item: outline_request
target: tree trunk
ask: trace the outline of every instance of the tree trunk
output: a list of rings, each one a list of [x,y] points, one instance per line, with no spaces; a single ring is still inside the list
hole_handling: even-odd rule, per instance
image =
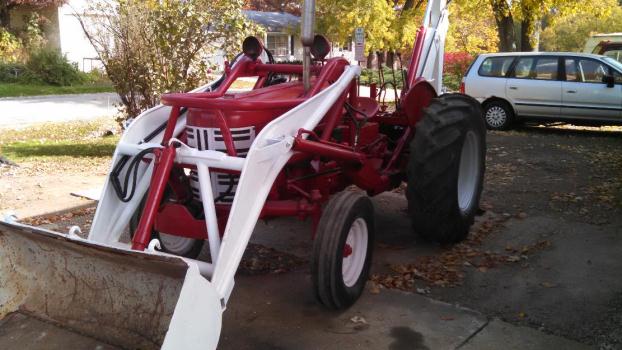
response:
[[[377,66],[380,70],[381,69],[383,64],[385,64],[386,60],[386,51],[378,51],[377,53],[376,51],[377,59]]]
[[[371,50],[367,57],[367,63],[366,65],[367,69],[373,69],[374,65],[375,57],[375,53],[372,51]]]
[[[505,0],[491,0],[491,6],[492,6],[497,26],[499,41],[499,52],[510,52],[516,50],[516,42],[514,30],[514,23],[512,15],[507,3]]]
[[[9,30],[10,20],[10,12],[9,14],[10,9],[8,5],[5,2],[5,0],[2,0],[0,4],[0,27],[5,28],[3,29]]]
[[[539,44],[539,37],[542,26],[540,21],[536,20],[532,17],[524,19],[521,23],[521,51],[534,51],[538,48]]]
[[[521,21],[520,40],[520,51],[528,52],[529,51],[533,51],[533,48],[531,38],[531,31],[532,31],[531,27],[532,23],[531,19],[525,19]]]
[[[390,68],[394,67],[395,65],[395,51],[388,51],[386,57],[386,66]]]
[[[406,0],[406,1],[402,9],[402,11],[405,11],[413,8],[417,9],[418,8],[422,5],[423,1],[424,0]]]

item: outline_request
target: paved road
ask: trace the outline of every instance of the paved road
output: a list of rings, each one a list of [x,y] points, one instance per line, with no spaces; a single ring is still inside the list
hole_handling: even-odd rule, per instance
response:
[[[218,349],[252,350],[327,349],[356,350],[360,349],[419,350],[491,350],[495,349],[524,350],[558,349],[587,350],[591,347],[564,338],[546,334],[531,328],[518,326],[454,304],[440,302],[419,294],[383,289],[376,292],[366,291],[358,302],[349,309],[341,312],[327,311],[315,301],[312,291],[308,265],[304,263],[285,273],[255,272],[244,267],[237,275],[235,288],[223,317],[223,326]],[[0,321],[0,349],[50,350],[71,348],[113,350],[117,348],[21,314],[13,314]],[[398,251],[388,245],[397,241],[413,242],[410,226],[399,209],[406,204],[402,195],[387,193],[374,199],[379,227],[388,227],[379,236],[380,243],[375,250],[374,270],[379,271],[391,261],[412,258],[427,250],[436,250],[440,248],[405,243]],[[258,223],[253,241],[263,247],[273,247],[296,255],[300,259],[309,260],[312,242],[308,239],[309,224],[289,218]],[[256,259],[259,263],[272,261],[263,248],[259,250],[250,249],[249,261]],[[286,261],[290,255],[276,252]],[[206,255],[208,251],[206,244],[202,253]],[[60,228],[67,225],[57,223]],[[73,217],[73,223],[80,223]]]
[[[118,112],[116,106],[119,102],[118,94],[112,93],[97,93],[95,94],[59,95],[24,97],[10,98],[0,98],[0,129],[17,129],[26,127],[31,125],[49,122],[57,122],[79,120],[87,120],[114,115]]]
[[[29,126],[49,122],[57,122],[94,119],[102,117],[114,116],[117,112],[116,105],[120,103],[117,93],[97,93],[93,94],[57,95],[7,98],[0,98],[0,129],[20,129]],[[369,96],[369,87],[361,87],[361,96]],[[392,89],[386,96],[386,101],[394,101],[394,93]]]

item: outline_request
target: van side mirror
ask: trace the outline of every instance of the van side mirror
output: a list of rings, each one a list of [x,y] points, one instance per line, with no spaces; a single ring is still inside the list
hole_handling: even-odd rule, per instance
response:
[[[606,75],[602,77],[602,82],[606,84],[608,88],[612,88],[615,87],[615,80],[613,75]]]

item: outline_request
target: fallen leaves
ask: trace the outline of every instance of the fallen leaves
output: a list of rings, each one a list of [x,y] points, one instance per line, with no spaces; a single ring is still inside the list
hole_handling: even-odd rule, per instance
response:
[[[426,294],[430,292],[415,286],[415,281],[420,280],[432,286],[443,287],[455,287],[461,285],[467,269],[474,268],[480,273],[486,273],[491,269],[503,264],[518,263],[528,259],[527,255],[537,251],[549,248],[552,242],[546,240],[541,240],[530,244],[517,247],[506,246],[503,254],[482,249],[482,241],[505,219],[499,218],[481,222],[464,242],[455,245],[436,255],[415,257],[413,264],[396,264],[388,266],[392,272],[387,274],[375,274],[371,276],[371,282],[375,285],[379,285],[386,288],[412,291],[414,290],[421,294]]]
[[[558,284],[549,282],[542,282],[540,285],[545,288],[554,288],[558,286]]]
[[[369,292],[372,294],[379,294],[380,292],[380,286],[376,283],[372,281],[370,281],[369,286]]]
[[[19,221],[23,223],[34,226],[38,226],[57,223],[63,221],[67,221],[71,220],[75,216],[90,216],[94,215],[96,207],[95,206],[89,207],[75,210],[71,212],[49,215],[26,218]]]
[[[306,260],[303,259],[291,254],[281,252],[272,248],[257,244],[249,243],[246,249],[239,268],[239,272],[249,275],[274,274],[279,274],[289,272],[297,267],[305,264]]]

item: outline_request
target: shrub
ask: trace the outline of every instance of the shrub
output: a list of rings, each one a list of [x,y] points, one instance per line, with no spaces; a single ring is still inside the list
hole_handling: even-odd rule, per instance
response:
[[[445,53],[444,60],[444,74],[449,74],[459,76],[463,76],[466,72],[473,60],[474,59],[472,55],[466,52],[456,52],[452,53]]]
[[[392,83],[393,85],[394,81],[398,89],[401,89],[403,84],[403,75],[399,69],[392,70],[384,65],[383,69],[384,81],[387,88],[393,88]],[[360,83],[363,85],[369,85],[372,83],[378,84],[378,88],[380,88],[380,82],[379,71],[374,69],[368,69],[366,68],[362,70],[360,78]],[[395,81],[393,76],[395,73]]]
[[[87,72],[82,72],[81,75],[83,76],[86,83],[96,84],[99,83],[110,83],[110,81],[107,76],[105,72],[105,71],[102,70],[97,68],[93,68],[91,71]]]
[[[86,80],[83,74],[78,70],[76,66],[69,62],[65,56],[55,50],[45,49],[32,53],[26,65],[27,70],[25,79],[31,82],[37,82],[60,86],[65,86],[78,84],[82,83]]]
[[[455,91],[459,89],[459,86],[463,77],[473,60],[473,56],[466,52],[455,52],[453,53],[445,53],[444,59],[443,80],[444,86],[449,90]]]
[[[242,12],[243,0],[170,0],[154,1],[127,0],[123,1],[92,1],[83,14],[79,14],[78,18],[86,34],[102,62],[107,75],[120,97],[123,104],[122,112],[129,117],[136,117],[142,111],[159,104],[161,93],[190,90],[204,82],[210,67],[204,59],[219,49],[226,53],[228,58],[232,58],[240,49],[242,41],[247,34],[263,32],[259,26],[249,21]],[[89,13],[102,14],[94,16]]]
[[[0,82],[8,83],[12,83],[19,82],[23,79],[23,75],[27,68],[23,64],[17,63],[0,63]]]
[[[14,63],[19,61],[23,58],[24,54],[23,46],[22,45],[18,38],[17,38],[12,34],[4,29],[0,27],[0,63]]]

